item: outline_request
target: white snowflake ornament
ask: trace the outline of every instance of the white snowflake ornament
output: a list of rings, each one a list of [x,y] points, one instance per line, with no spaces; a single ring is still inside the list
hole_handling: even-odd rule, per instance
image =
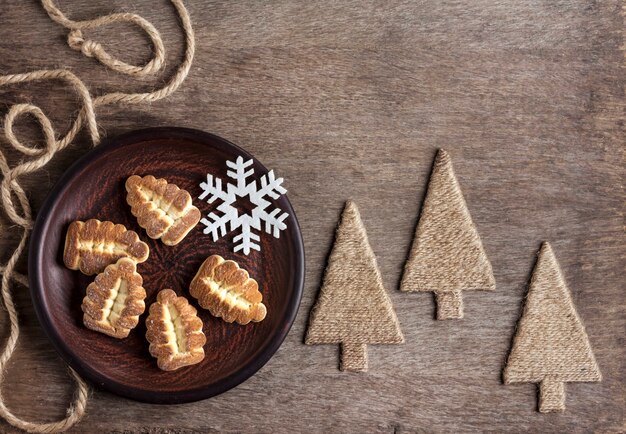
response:
[[[253,230],[261,231],[261,222],[265,222],[265,231],[278,239],[281,231],[287,228],[284,220],[289,216],[279,208],[268,209],[270,202],[265,198],[277,199],[288,191],[282,186],[283,178],[276,179],[273,170],[260,177],[260,189],[254,179],[248,182],[247,178],[253,175],[254,169],[247,170],[253,163],[252,159],[245,161],[240,155],[235,161],[226,161],[228,168],[233,169],[226,172],[228,176],[237,182],[229,183],[223,188],[222,180],[207,173],[207,181],[200,184],[203,192],[198,198],[212,204],[217,199],[221,199],[222,203],[215,209],[221,213],[221,217],[213,211],[200,221],[207,227],[202,231],[206,234],[212,234],[213,241],[217,241],[222,236],[241,227],[240,233],[233,238],[234,244],[234,252],[242,251],[247,256],[252,249],[260,251],[260,237]],[[252,211],[247,212],[238,208],[242,202],[249,202]]]

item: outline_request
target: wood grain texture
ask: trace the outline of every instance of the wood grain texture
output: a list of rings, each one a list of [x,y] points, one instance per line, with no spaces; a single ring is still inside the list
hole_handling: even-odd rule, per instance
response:
[[[617,432],[626,430],[625,308],[623,215],[625,80],[623,45],[624,24],[620,0],[492,1],[327,0],[247,2],[189,1],[188,5],[197,33],[197,55],[188,79],[174,96],[150,105],[98,109],[100,128],[110,136],[145,126],[177,125],[204,129],[238,143],[284,177],[306,241],[307,271],[304,299],[296,323],[276,356],[250,380],[218,398],[193,404],[164,407],[135,403],[95,390],[86,417],[72,432],[160,433],[255,432]],[[302,345],[308,313],[317,293],[341,208],[347,197],[356,200],[406,339],[405,345],[369,348],[370,373],[354,376],[336,370],[337,347]],[[543,239],[552,242],[604,378],[601,383],[567,385],[567,412],[548,416],[536,413],[536,385],[502,386],[501,375],[537,249]],[[465,294],[465,321],[435,322],[432,295],[396,292],[411,241],[435,152],[441,146],[450,152],[461,187],[494,269],[496,292]],[[0,15],[0,73],[67,65],[86,80],[92,91],[148,89],[164,77],[141,81],[119,76],[66,47],[64,29],[51,22],[36,1],[3,0]],[[36,321],[27,290],[15,287],[22,327],[21,342],[3,388],[9,405],[21,416],[39,420],[61,416],[72,389],[62,364]],[[182,56],[182,38],[171,7],[163,0],[109,1],[66,0],[58,2],[71,18],[87,18],[117,9],[137,12],[154,23],[164,36],[170,73]],[[2,105],[31,100],[47,108],[60,131],[77,109],[77,98],[62,85],[44,84],[0,89]],[[56,178],[89,147],[84,136],[25,184],[37,211]],[[147,42],[133,29],[118,25],[92,32],[121,58],[139,62],[148,58]],[[2,220],[0,259],[5,260],[18,237]],[[39,137],[32,125],[22,122],[22,137]]]

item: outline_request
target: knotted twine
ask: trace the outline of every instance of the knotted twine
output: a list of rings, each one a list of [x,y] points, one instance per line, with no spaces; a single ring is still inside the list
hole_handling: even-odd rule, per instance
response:
[[[86,124],[92,143],[97,146],[101,141],[96,122],[95,109],[100,106],[123,103],[134,104],[159,100],[173,93],[186,78],[192,63],[195,49],[194,34],[189,15],[182,0],[171,0],[180,19],[185,36],[186,47],[182,63],[166,85],[151,92],[141,93],[112,92],[93,98],[84,83],[72,72],[62,69],[33,71],[26,73],[0,76],[0,86],[43,80],[60,80],[69,83],[79,95],[83,106],[67,133],[59,139],[49,119],[40,108],[32,104],[15,104],[9,110],[4,119],[4,135],[11,146],[26,156],[34,159],[21,162],[14,167],[10,167],[4,153],[0,150],[0,168],[3,178],[0,187],[0,198],[7,215],[12,222],[24,229],[19,243],[5,266],[0,268],[2,275],[1,289],[3,302],[9,316],[10,332],[6,346],[0,355],[0,386],[4,377],[8,362],[15,350],[19,334],[19,326],[16,309],[10,291],[11,279],[27,287],[27,277],[15,272],[15,266],[24,249],[33,224],[33,215],[28,199],[19,182],[21,176],[33,173],[44,167],[56,154],[71,143],[84,124]],[[136,77],[142,77],[159,71],[164,65],[164,47],[160,34],[152,24],[138,15],[130,13],[116,13],[90,20],[76,21],[67,18],[55,5],[52,0],[42,0],[42,5],[52,20],[69,29],[68,40],[69,46],[89,57],[93,57],[112,70]],[[145,66],[134,66],[121,61],[112,56],[97,42],[84,38],[82,31],[108,24],[126,22],[139,26],[150,38],[154,51],[152,59]],[[74,401],[67,410],[67,417],[56,422],[42,424],[25,421],[14,415],[5,405],[0,388],[0,415],[15,427],[31,432],[42,433],[53,433],[67,430],[84,416],[89,391],[87,385],[70,367],[70,372],[77,384]],[[44,135],[45,147],[41,148],[21,143],[14,133],[13,126],[17,119],[27,113],[36,118]]]

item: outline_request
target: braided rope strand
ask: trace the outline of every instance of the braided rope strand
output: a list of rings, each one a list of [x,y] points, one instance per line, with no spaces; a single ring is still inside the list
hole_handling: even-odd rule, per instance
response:
[[[0,354],[0,387],[7,368],[7,364],[14,352],[19,336],[19,326],[17,313],[10,290],[12,280],[28,287],[27,277],[15,271],[16,263],[24,250],[33,225],[32,210],[25,192],[19,182],[21,176],[34,173],[42,168],[60,151],[70,144],[82,128],[86,124],[92,143],[96,145],[100,143],[100,136],[97,125],[95,111],[96,107],[112,104],[135,104],[154,101],[167,97],[179,87],[188,75],[193,60],[195,49],[194,33],[189,15],[182,0],[171,0],[179,16],[184,33],[186,46],[183,60],[166,85],[148,93],[128,93],[114,92],[93,98],[82,80],[70,71],[61,69],[32,71],[27,73],[0,76],[0,86],[42,80],[61,80],[70,84],[80,97],[82,104],[81,110],[65,135],[58,139],[51,121],[39,107],[31,104],[16,104],[10,108],[4,119],[4,135],[11,146],[26,157],[36,158],[20,162],[14,168],[10,166],[4,153],[0,149],[0,171],[2,175],[0,186],[0,200],[9,219],[24,230],[19,243],[5,266],[0,266],[2,300],[9,316],[10,332],[6,345]],[[88,57],[93,57],[112,70],[135,77],[142,77],[159,71],[164,66],[165,50],[160,34],[152,24],[136,14],[116,13],[90,20],[74,21],[68,18],[57,8],[52,0],[42,0],[42,5],[52,20],[69,29],[68,44]],[[118,60],[105,51],[99,43],[84,39],[81,31],[116,22],[128,22],[139,26],[150,38],[154,51],[152,59],[145,66],[134,66]],[[68,369],[77,385],[73,403],[68,407],[66,419],[49,423],[36,423],[23,420],[12,413],[5,405],[0,388],[0,415],[12,425],[29,432],[42,433],[53,433],[65,431],[81,420],[85,413],[89,390],[87,385],[74,370]],[[16,137],[13,126],[18,118],[24,115],[30,115],[38,121],[44,136],[45,148],[24,144]]]

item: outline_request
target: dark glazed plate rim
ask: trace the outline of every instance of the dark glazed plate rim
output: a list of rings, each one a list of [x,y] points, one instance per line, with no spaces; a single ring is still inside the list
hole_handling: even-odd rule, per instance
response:
[[[45,333],[65,362],[81,376],[101,388],[119,395],[143,402],[159,404],[172,404],[192,402],[212,397],[239,385],[250,377],[266,364],[282,344],[292,326],[298,311],[303,291],[305,262],[302,236],[296,215],[287,197],[285,210],[293,219],[294,246],[299,264],[294,271],[295,291],[291,296],[284,320],[285,327],[275,330],[268,342],[261,350],[258,357],[229,376],[220,380],[215,384],[177,392],[155,392],[129,386],[108,378],[81,361],[58,333],[52,322],[45,304],[41,270],[43,245],[39,242],[47,229],[48,217],[66,186],[84,167],[104,154],[117,148],[132,144],[139,140],[143,141],[164,138],[170,139],[182,138],[190,140],[201,138],[211,139],[223,146],[232,147],[241,155],[251,158],[255,158],[238,146],[218,136],[196,129],[176,127],[158,127],[135,130],[109,139],[77,160],[61,177],[54,186],[41,207],[34,225],[29,246],[28,268],[30,293],[37,317]],[[263,169],[268,171],[261,163],[257,161]]]

